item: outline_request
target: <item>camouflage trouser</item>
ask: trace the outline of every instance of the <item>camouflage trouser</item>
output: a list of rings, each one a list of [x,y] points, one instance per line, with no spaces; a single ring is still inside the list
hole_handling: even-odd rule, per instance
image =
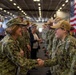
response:
[[[8,73],[0,72],[0,75],[15,75],[17,74],[13,71],[11,72],[6,72]]]
[[[52,75],[60,75],[60,72],[58,68],[58,65],[54,66],[50,68]]]
[[[65,71],[62,71],[62,68],[61,70],[57,64],[56,66],[54,66],[50,68],[52,75],[69,75],[69,69],[65,69]]]

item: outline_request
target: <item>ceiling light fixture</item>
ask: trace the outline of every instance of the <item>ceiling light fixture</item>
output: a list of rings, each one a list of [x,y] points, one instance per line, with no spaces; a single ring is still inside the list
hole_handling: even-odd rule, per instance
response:
[[[9,0],[12,2],[14,0]]]
[[[40,6],[40,3],[38,3],[38,6]]]
[[[32,1],[36,1],[38,0],[34,0]]]
[[[41,0],[32,0],[35,2],[39,2]]]
[[[25,15],[27,14],[19,7],[21,6],[17,6],[17,7],[21,12],[22,13]],[[17,4],[13,2],[13,5],[16,6]],[[14,0],[9,0],[12,1]]]
[[[60,9],[57,10],[60,11]]]
[[[39,9],[41,8],[40,6]]]
[[[65,4],[62,4],[62,6],[65,6]]]
[[[21,7],[17,6],[18,9]]]
[[[62,9],[62,7],[59,8]]]
[[[14,3],[12,4],[15,6],[18,4]]]
[[[3,11],[6,12],[6,10]]]
[[[20,7],[19,10],[22,10]]]
[[[3,8],[0,8],[0,10],[3,10]]]
[[[38,10],[41,11],[41,9]]]
[[[35,0],[39,2],[41,0]]]
[[[64,1],[67,3],[68,1],[69,0]]]
[[[22,10],[21,12],[23,13],[25,11]]]
[[[10,12],[7,12],[8,15]]]

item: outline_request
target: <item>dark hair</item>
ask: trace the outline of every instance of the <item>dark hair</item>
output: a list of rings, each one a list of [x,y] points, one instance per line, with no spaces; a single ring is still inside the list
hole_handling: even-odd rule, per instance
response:
[[[13,25],[15,26],[12,26],[6,29],[6,33],[11,35],[15,34],[16,30],[21,27],[17,25]]]

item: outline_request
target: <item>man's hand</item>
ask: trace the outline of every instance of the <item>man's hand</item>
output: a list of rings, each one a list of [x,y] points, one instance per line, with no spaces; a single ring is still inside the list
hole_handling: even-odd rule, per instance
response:
[[[22,58],[24,55],[24,51],[22,50],[20,50],[20,54]]]
[[[42,42],[42,39],[38,39],[38,42]]]
[[[37,59],[38,65],[40,66],[44,66],[44,60],[40,59]]]
[[[30,45],[27,45],[28,49],[28,51],[31,51],[31,49]]]

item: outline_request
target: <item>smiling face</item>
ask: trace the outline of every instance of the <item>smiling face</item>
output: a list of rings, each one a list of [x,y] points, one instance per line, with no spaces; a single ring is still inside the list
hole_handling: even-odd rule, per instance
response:
[[[12,27],[11,28],[11,35],[13,35],[17,36],[17,37],[22,35],[22,27],[21,27],[17,25],[16,25]]]
[[[22,35],[22,28],[20,27],[15,31],[15,35],[20,36]]]

